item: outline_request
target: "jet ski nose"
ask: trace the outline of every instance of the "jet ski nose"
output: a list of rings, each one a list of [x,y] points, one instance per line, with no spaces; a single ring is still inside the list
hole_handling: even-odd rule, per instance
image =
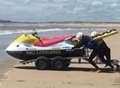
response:
[[[11,44],[5,49],[6,53],[10,55],[11,56],[15,56],[16,52],[20,51],[19,50],[19,44],[17,43],[13,43]]]
[[[15,52],[11,51],[6,50],[6,53],[11,56],[15,56],[13,55],[14,53]]]
[[[9,46],[4,50],[7,52],[11,51],[10,47]]]
[[[11,47],[12,46],[8,46],[5,50],[8,55],[13,56],[15,55],[13,55],[14,51]]]
[[[20,48],[19,44],[12,44],[8,46],[5,50],[7,54],[11,56],[19,59],[20,58],[22,58],[24,53],[20,50]]]
[[[22,47],[24,50],[24,46],[20,43],[13,43],[11,44],[7,47],[5,51],[7,52],[14,51],[18,51],[22,50]]]
[[[6,49],[6,53],[11,56],[15,58],[19,59],[23,60],[22,59],[24,55],[23,56],[24,53],[23,52],[15,51],[10,51]]]
[[[4,50],[7,52],[14,51],[15,47],[15,45],[11,44]]]

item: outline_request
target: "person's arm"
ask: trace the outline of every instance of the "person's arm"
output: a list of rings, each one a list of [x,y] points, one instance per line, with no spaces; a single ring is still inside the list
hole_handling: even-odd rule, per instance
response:
[[[82,41],[78,40],[80,39],[74,38],[72,40],[75,46],[74,47],[74,48],[78,48],[83,47]]]
[[[84,36],[83,39],[83,43],[86,48],[90,48],[91,49],[95,46],[95,42],[92,37],[88,36]]]

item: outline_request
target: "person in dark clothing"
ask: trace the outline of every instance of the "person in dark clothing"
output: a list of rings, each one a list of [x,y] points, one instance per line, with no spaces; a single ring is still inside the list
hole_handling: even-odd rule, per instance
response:
[[[101,69],[96,65],[95,61],[94,63],[94,59],[97,55],[99,57],[100,61],[101,61],[105,64],[107,65],[105,66],[110,66],[113,70],[113,67],[111,63],[111,60],[110,49],[104,41],[105,40],[100,39],[102,40],[95,40],[91,37],[93,36],[90,36],[84,35],[80,32],[76,34],[76,39],[78,40],[78,44],[74,47],[79,47],[84,46],[85,47],[93,50],[88,60],[90,64],[92,64],[96,69],[97,70]],[[95,37],[95,33],[93,33],[94,35]]]
[[[97,55],[102,63],[103,62],[105,64],[107,65],[105,66],[110,66],[112,70],[114,68],[111,63],[111,56],[110,49],[106,44],[104,40],[98,40],[100,41],[94,40],[96,43],[96,47],[94,47],[92,52],[89,58],[89,60],[90,64]],[[96,69],[99,69],[97,66]],[[106,58],[105,59],[105,57],[106,57]]]

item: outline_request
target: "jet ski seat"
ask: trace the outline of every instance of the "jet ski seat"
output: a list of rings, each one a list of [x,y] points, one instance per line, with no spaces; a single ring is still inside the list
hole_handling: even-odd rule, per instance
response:
[[[34,41],[33,45],[38,46],[47,46],[55,44],[65,40],[71,39],[72,37],[72,35],[63,35],[65,36],[61,36],[50,38],[51,39],[46,38],[42,38],[38,40]]]

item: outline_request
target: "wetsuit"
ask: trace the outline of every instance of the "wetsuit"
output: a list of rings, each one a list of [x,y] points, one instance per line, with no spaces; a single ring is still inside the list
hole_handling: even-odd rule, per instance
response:
[[[100,41],[94,40],[95,46],[94,45],[93,50],[89,58],[89,62],[92,62],[94,58],[94,57],[98,56],[102,63],[103,62],[105,64],[107,65],[105,66],[110,66],[113,70],[113,67],[111,63],[111,54],[110,49],[106,44],[104,40],[98,40]],[[88,48],[89,48],[89,47],[88,46]],[[106,58],[105,59],[105,57],[106,57]]]
[[[90,64],[92,64],[96,69],[100,69],[99,68],[94,61],[93,62],[94,57],[98,56],[102,62],[111,67],[112,68],[114,67],[112,66],[110,60],[111,62],[110,58],[111,60],[110,52],[110,48],[108,48],[108,47],[104,41],[105,40],[98,40],[100,41],[96,40],[94,40],[90,37],[85,35],[83,36],[81,36],[83,37],[79,39],[80,41],[76,47],[81,47],[83,44],[84,46],[85,47],[93,50],[88,60]],[[103,57],[106,56],[106,59]]]

